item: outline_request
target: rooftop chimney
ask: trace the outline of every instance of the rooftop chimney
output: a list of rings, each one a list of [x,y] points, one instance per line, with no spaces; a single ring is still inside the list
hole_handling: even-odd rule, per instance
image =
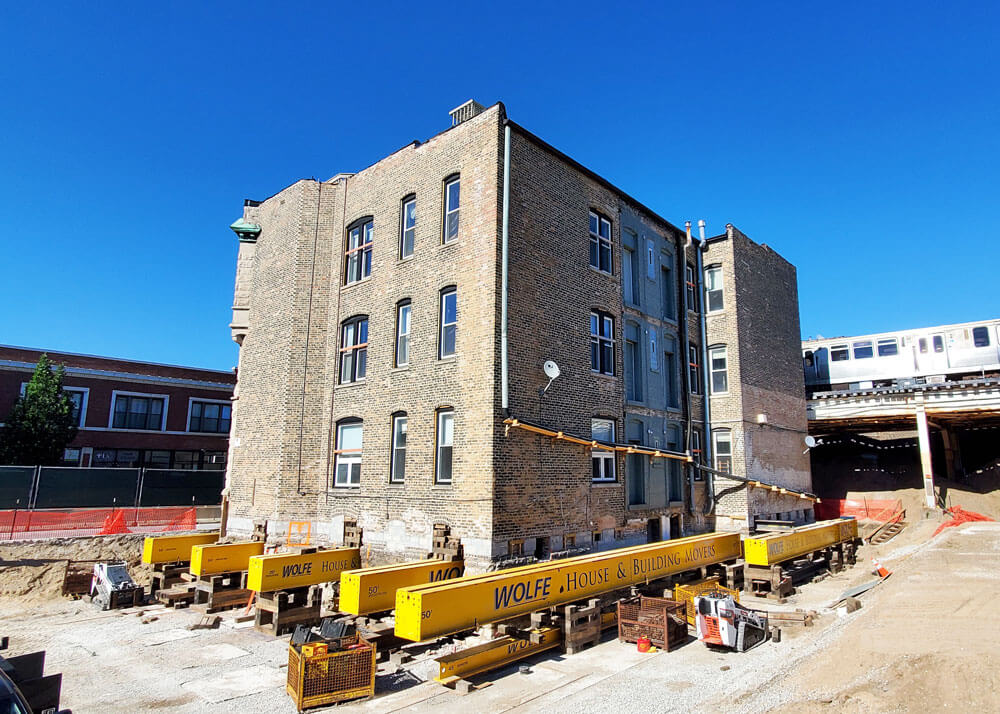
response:
[[[471,99],[449,112],[452,120],[452,126],[455,126],[476,116],[484,111],[484,107],[474,100]]]

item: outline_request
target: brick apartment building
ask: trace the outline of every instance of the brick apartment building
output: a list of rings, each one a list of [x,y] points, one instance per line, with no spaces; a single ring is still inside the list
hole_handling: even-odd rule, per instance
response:
[[[581,548],[607,548],[713,529],[723,508],[727,525],[744,528],[758,501],[736,495],[742,485],[706,477],[688,462],[699,460],[793,489],[809,488],[808,462],[795,456],[805,430],[794,267],[735,231],[702,243],[507,118],[502,103],[486,109],[471,102],[453,112],[453,127],[423,143],[413,142],[358,173],[296,182],[265,201],[245,201],[243,216],[232,225],[240,240],[231,334],[241,346],[228,486],[228,531],[249,533],[255,521],[267,520],[270,534],[280,537],[291,521],[311,521],[318,538],[339,542],[344,519],[358,519],[375,556],[397,559],[426,553],[435,521],[451,525],[474,569],[499,559]],[[731,453],[715,461],[711,446],[727,443],[705,412],[706,347],[725,344],[729,388],[708,402],[725,415]],[[725,308],[702,321],[702,257],[721,270]],[[768,513],[803,519],[801,499],[790,493],[766,504]],[[773,394],[781,397],[781,409],[761,406]],[[542,368],[547,360],[559,365],[556,379]],[[757,424],[756,413],[768,413],[770,428]],[[779,337],[757,337],[755,331],[780,331]]]
[[[237,378],[233,372],[166,365],[19,347],[0,346],[0,419],[6,416],[29,380],[41,355],[46,353],[54,365],[64,365],[64,390],[72,399],[79,429],[76,437],[66,450],[62,465],[89,467],[134,467],[221,470],[226,469],[232,393]]]

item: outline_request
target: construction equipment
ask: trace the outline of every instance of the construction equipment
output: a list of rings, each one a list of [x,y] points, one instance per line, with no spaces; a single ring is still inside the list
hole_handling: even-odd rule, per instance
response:
[[[144,588],[135,584],[128,572],[125,561],[109,561],[94,563],[90,592],[93,602],[100,606],[102,610],[108,610],[142,605],[144,598]]]
[[[436,658],[439,665],[439,672],[434,681],[450,687],[460,680],[507,665],[519,660],[560,646],[562,639],[560,628],[549,626],[530,630],[525,638],[503,635],[485,643]]]
[[[340,577],[340,593],[339,610],[355,615],[364,615],[392,610],[395,606],[397,589],[422,584],[439,582],[460,577],[464,574],[464,560],[446,562],[438,559],[422,560],[387,566],[344,571]]]
[[[191,550],[191,559],[190,572],[199,577],[204,577],[210,575],[241,572],[248,569],[249,559],[254,556],[263,554],[265,545],[263,542],[252,541],[239,543],[206,545],[192,545]]]
[[[740,606],[730,593],[709,591],[695,597],[694,602],[696,613],[696,637],[709,645],[723,646],[743,653],[768,638],[768,619],[766,613]]]
[[[0,657],[0,711],[11,714],[56,713],[59,709],[62,674],[44,675],[45,650],[13,657]],[[3,636],[0,640],[0,651],[8,647],[8,638]],[[70,714],[69,710],[63,710],[58,714]]]
[[[360,548],[355,547],[327,549],[313,548],[303,549],[298,552],[265,555],[257,553],[248,559],[248,571],[247,588],[259,592],[266,592],[297,588],[339,580],[343,571],[360,567]]]
[[[546,562],[475,576],[468,576],[448,581],[397,589],[395,631],[397,636],[414,641],[424,641],[555,606],[579,601],[608,592],[706,566],[736,560],[740,555],[740,539],[737,533],[713,533]]]

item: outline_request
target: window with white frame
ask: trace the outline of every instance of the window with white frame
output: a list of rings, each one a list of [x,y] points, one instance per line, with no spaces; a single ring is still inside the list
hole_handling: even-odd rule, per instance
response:
[[[395,367],[400,367],[408,365],[409,361],[410,337],[411,303],[409,299],[401,301],[397,304],[396,323],[396,339],[394,361]]]
[[[188,430],[192,432],[213,433],[229,433],[231,422],[231,404],[211,401],[193,400],[190,403]]]
[[[605,482],[610,481],[615,481],[615,451],[595,446],[592,450],[592,480]],[[592,422],[592,440],[610,445],[615,444],[615,421],[610,419],[594,418]]]
[[[887,338],[877,340],[877,352],[879,357],[884,357],[895,356],[899,354],[898,343],[896,338]]]
[[[439,409],[437,416],[435,484],[452,484],[453,474],[454,414],[454,410],[449,408]]]
[[[852,343],[853,351],[853,355],[854,359],[863,359],[872,358],[874,353],[873,350],[873,343],[869,340],[864,341],[860,341]]]
[[[711,384],[711,390],[713,394],[724,393],[728,391],[727,348],[723,345],[710,348],[708,356],[709,360]]]
[[[459,227],[460,205],[460,180],[458,176],[446,179],[444,190],[444,224],[442,242],[446,244],[452,242],[457,239]]]
[[[392,440],[390,474],[390,483],[403,483],[405,479],[406,447],[408,424],[408,419],[406,413],[400,413],[392,416]]]
[[[402,202],[400,224],[400,235],[399,258],[407,258],[413,255],[415,242],[416,210],[416,198],[412,196],[405,198]]]
[[[86,414],[89,395],[89,388],[68,387],[64,386],[61,392],[69,399],[73,424],[79,427],[85,426]],[[23,397],[26,391],[28,382],[22,382],[20,386],[20,395]]]
[[[439,358],[452,357],[456,352],[457,322],[457,290],[453,287],[441,290],[440,300]]]
[[[714,446],[713,450],[715,463],[714,467],[716,470],[728,473],[732,473],[732,454],[731,431],[727,429],[713,432],[713,440]]]
[[[338,423],[337,434],[335,471],[335,486],[340,487],[359,486],[360,482],[363,448],[363,423],[359,420]]]
[[[368,336],[368,319],[364,315],[350,319],[344,322],[341,329],[340,368],[340,384],[346,384],[364,380],[366,376],[366,371]]]
[[[705,272],[705,287],[707,307],[708,312],[717,312],[723,310],[724,306],[723,291],[723,279],[721,267],[716,266],[708,268]]]
[[[609,375],[614,375],[614,321],[611,316],[600,311],[592,311],[590,320],[591,324],[591,368],[593,372]]]
[[[590,265],[604,272],[613,273],[612,258],[611,224],[608,219],[591,210],[589,216],[590,252]]]
[[[841,345],[834,345],[830,347],[830,357],[831,361],[846,361],[850,359],[850,353],[848,345],[843,344]]]
[[[115,393],[112,423],[112,428],[146,430],[159,431],[163,429],[166,401],[165,397]]]
[[[345,266],[344,285],[349,285],[369,277],[371,273],[372,257],[373,221],[370,217],[354,223],[348,230],[346,241],[344,262]]]

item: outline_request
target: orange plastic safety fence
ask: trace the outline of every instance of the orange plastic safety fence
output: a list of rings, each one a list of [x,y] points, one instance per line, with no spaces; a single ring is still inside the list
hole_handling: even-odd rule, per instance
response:
[[[814,509],[817,520],[825,520],[837,518],[843,516],[853,516],[859,519],[871,520],[881,522],[886,522],[898,517],[902,510],[902,502],[898,500],[884,500],[828,499],[824,498],[820,503],[815,504]]]
[[[0,540],[87,535],[101,535],[136,532],[147,533],[194,530],[197,523],[197,508],[182,506],[116,509],[34,510],[12,510],[0,511]]]
[[[932,537],[937,535],[946,528],[953,527],[969,522],[986,521],[993,521],[994,519],[975,512],[967,511],[958,506],[953,506],[945,511],[952,516],[951,520],[942,523],[935,531]]]

